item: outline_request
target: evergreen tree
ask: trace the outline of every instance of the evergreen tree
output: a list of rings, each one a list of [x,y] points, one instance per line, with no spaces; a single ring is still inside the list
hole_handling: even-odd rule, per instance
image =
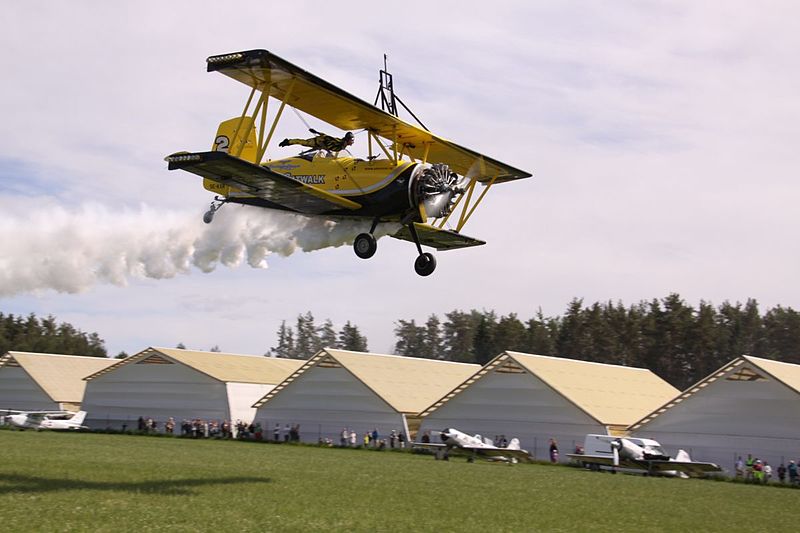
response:
[[[336,332],[332,322],[330,319],[326,319],[322,326],[319,327],[317,334],[320,345],[318,349],[327,348],[338,348],[339,346]]]
[[[478,321],[473,337],[473,346],[474,362],[483,365],[493,358],[496,354],[494,329],[496,328],[495,318],[493,314],[482,314]]]
[[[474,350],[474,336],[477,322],[480,318],[480,314],[470,313],[466,313],[457,310],[446,314],[446,320],[443,325],[443,338],[445,359],[450,361],[471,362],[475,362]]]
[[[418,326],[413,319],[408,321],[402,319],[397,321],[394,331],[396,339],[394,350],[394,354],[413,357],[423,357],[427,351],[425,345],[425,328]]]
[[[701,301],[697,310],[693,324],[689,333],[690,340],[689,351],[694,362],[694,372],[685,379],[686,384],[692,384],[702,379],[725,363],[723,353],[719,349],[719,332],[717,312],[711,304]]]
[[[569,304],[566,312],[560,321],[560,325],[556,342],[556,348],[559,356],[584,360],[588,359],[593,347],[590,333],[587,329],[585,323],[585,318],[582,299],[575,298]]]
[[[559,325],[557,318],[545,318],[540,307],[535,317],[526,321],[526,335],[525,348],[522,352],[541,355],[556,355],[555,340],[556,339]]]
[[[524,352],[527,348],[528,333],[525,325],[518,318],[516,313],[510,313],[509,315],[501,317],[494,328],[494,336],[490,359],[504,351],[515,351]]]
[[[339,335],[339,343],[342,349],[346,350],[363,352],[367,352],[368,350],[366,337],[362,336],[356,326],[347,321],[343,327]]]
[[[445,349],[442,334],[441,322],[436,314],[431,314],[427,319],[423,335],[424,357],[434,359],[443,359],[445,356]]]
[[[278,342],[277,346],[273,347],[267,352],[269,356],[282,358],[294,358],[295,356],[294,338],[292,328],[286,326],[286,321],[283,320],[277,332]]]
[[[10,351],[18,351],[101,357],[106,357],[107,353],[103,341],[97,333],[86,334],[67,323],[58,324],[53,316],[46,317],[40,320],[33,314],[24,317],[11,314],[7,315],[0,313],[0,354]]]
[[[321,343],[312,313],[309,311],[302,315],[298,315],[296,324],[295,349],[294,358],[308,359],[319,351]]]
[[[800,327],[800,313],[790,308],[778,306],[767,312],[763,318],[764,337],[762,357],[800,364]]]

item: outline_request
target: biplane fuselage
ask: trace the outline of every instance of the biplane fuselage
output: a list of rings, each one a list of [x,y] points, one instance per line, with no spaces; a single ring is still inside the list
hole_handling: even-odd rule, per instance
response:
[[[451,142],[427,130],[404,122],[395,113],[393,83],[383,86],[389,72],[382,71],[381,95],[384,103],[391,102],[388,112],[364,101],[265,50],[251,50],[207,58],[208,71],[221,73],[250,87],[251,91],[241,115],[220,123],[211,152],[178,152],[166,157],[170,170],[180,169],[204,177],[204,187],[217,195],[203,219],[209,224],[222,204],[231,202],[326,217],[367,218],[373,223],[370,231],[355,236],[354,253],[365,260],[375,254],[377,247],[374,231],[380,222],[399,222],[403,227],[390,236],[415,243],[418,253],[414,270],[425,277],[434,271],[436,263],[432,253],[422,251],[422,245],[444,250],[481,245],[486,242],[461,234],[461,230],[493,184],[527,178],[530,174]],[[369,155],[365,158],[345,157],[323,151],[307,151],[293,157],[270,159],[267,154],[277,123],[287,105],[313,116],[341,130],[365,132]],[[268,103],[271,98],[281,102],[269,125],[267,119]],[[452,214],[455,222],[452,229],[446,228]],[[485,189],[474,195],[478,183]],[[460,204],[460,214],[454,214]]]
[[[351,157],[333,157],[320,152],[307,155],[269,161],[261,165],[265,168],[299,182],[357,202],[361,206],[355,209],[347,209],[332,204],[329,209],[319,212],[320,215],[356,217],[380,217],[384,220],[401,219],[401,214],[416,207],[413,203],[412,178],[420,163],[405,161],[396,163],[387,159],[368,160]],[[244,191],[208,179],[203,181],[206,189],[223,196],[232,202],[290,211],[296,210],[262,198],[251,195]]]

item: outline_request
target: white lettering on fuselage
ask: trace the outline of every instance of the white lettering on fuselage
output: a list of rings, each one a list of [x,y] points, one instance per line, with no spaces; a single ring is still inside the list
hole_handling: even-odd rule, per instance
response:
[[[305,184],[316,185],[321,185],[325,184],[325,175],[293,175],[289,174],[288,177]]]

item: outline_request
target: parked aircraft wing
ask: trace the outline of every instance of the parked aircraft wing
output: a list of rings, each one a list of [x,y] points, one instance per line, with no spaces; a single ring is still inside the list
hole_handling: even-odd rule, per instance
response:
[[[504,448],[494,448],[476,447],[464,446],[462,449],[466,451],[472,452],[485,457],[512,458],[526,462],[532,462],[533,459],[526,450],[519,450]]]
[[[322,190],[266,168],[241,159],[222,151],[192,153],[177,153],[167,157],[169,170],[182,169],[213,181],[230,186],[245,193],[255,196],[304,214],[320,214],[344,208],[350,210],[359,209],[361,205],[345,198]]]
[[[465,175],[477,160],[484,159],[477,179],[482,182],[488,182],[495,178],[497,183],[530,177],[530,173],[518,169],[442,138],[424,129],[410,124],[265,50],[251,50],[234,53],[212,56],[207,59],[207,71],[220,72],[251,87],[266,91],[272,96],[342,130],[368,130],[398,146],[398,150],[420,160],[424,159],[428,162],[446,163],[459,174]]]
[[[698,462],[668,461],[649,461],[650,469],[657,472],[674,471],[683,472],[691,476],[701,476],[710,473],[722,472],[722,468],[713,463]]]

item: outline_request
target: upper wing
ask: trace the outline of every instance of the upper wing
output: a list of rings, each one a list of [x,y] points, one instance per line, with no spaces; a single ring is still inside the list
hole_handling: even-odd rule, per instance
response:
[[[446,250],[483,245],[485,241],[469,237],[453,231],[438,228],[428,224],[414,223],[415,228],[421,244],[432,247],[438,250]],[[397,232],[391,236],[398,239],[414,242],[411,233],[408,228],[404,226]]]
[[[459,174],[466,175],[477,161],[478,181],[487,182],[496,177],[496,183],[530,177],[530,173],[520,170],[461,146],[408,123],[370,104],[265,50],[251,50],[236,53],[214,56],[207,58],[208,72],[218,71],[249,86],[264,90],[269,86],[269,94],[278,99],[286,99],[288,104],[343,130],[366,129],[381,137],[397,144],[398,148],[416,159],[446,163]]]
[[[222,184],[229,185],[244,192],[299,212],[309,214],[321,214],[336,209],[358,209],[362,205],[337,195],[332,194],[273,171],[269,169],[238,158],[221,151],[193,153],[178,153],[167,157],[169,170],[182,169]]]

